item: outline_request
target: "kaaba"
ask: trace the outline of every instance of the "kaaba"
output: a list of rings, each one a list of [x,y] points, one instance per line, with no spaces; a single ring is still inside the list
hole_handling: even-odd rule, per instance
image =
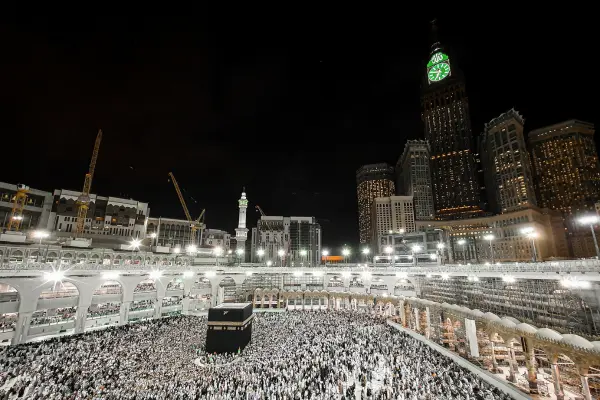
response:
[[[210,308],[208,314],[208,324],[206,344],[206,352],[211,353],[215,353],[236,352],[240,349],[244,349],[251,339],[253,315],[253,310],[252,303],[225,303]]]

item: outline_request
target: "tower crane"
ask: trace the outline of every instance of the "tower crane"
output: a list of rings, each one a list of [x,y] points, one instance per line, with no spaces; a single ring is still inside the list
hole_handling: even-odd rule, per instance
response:
[[[85,221],[89,207],[90,201],[90,192],[97,159],[102,138],[102,130],[99,130],[96,138],[88,172],[85,176],[82,193],[77,200],[78,208],[76,231],[75,237],[81,235],[84,231],[85,225]]]
[[[13,199],[13,204],[10,219],[8,223],[7,230],[10,231],[12,230],[19,231],[21,223],[23,219],[23,212],[29,190],[28,186],[21,184],[17,184],[17,191]]]
[[[190,214],[184,198],[179,186],[172,172],[169,172],[169,176],[174,186],[183,209],[185,214],[186,218],[190,224],[191,235],[190,242],[191,244],[195,244],[196,240],[196,231],[199,230],[201,231],[200,242],[202,241],[202,233],[204,229],[204,222],[205,209],[203,209],[199,217],[195,220],[193,220]]]

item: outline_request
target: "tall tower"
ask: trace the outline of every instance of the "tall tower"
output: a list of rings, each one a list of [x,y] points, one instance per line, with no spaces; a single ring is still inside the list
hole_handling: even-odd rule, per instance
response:
[[[425,139],[430,143],[430,150],[433,192],[436,217],[443,219],[462,218],[481,214],[479,186],[477,176],[476,159],[474,153],[468,100],[462,75],[455,63],[437,39],[437,28],[433,20],[432,25],[432,44],[424,73],[421,100],[422,119],[424,124]]]
[[[248,230],[246,227],[246,220],[248,201],[246,197],[245,188],[238,201],[239,207],[239,214],[238,227],[235,229],[236,233],[236,251],[240,249],[245,251],[245,244],[247,237]]]
[[[380,197],[387,197],[395,195],[394,171],[393,167],[385,163],[373,164],[365,165],[358,169],[356,173],[359,222],[359,233],[360,243],[370,243],[372,239],[372,222],[371,208],[374,199]]]

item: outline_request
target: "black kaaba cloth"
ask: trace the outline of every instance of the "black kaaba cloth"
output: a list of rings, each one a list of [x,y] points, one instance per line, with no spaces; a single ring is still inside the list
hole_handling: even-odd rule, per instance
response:
[[[244,348],[251,341],[252,322],[254,317],[252,303],[225,303],[210,308],[208,314],[208,324],[206,344],[206,352],[211,353],[236,352]]]

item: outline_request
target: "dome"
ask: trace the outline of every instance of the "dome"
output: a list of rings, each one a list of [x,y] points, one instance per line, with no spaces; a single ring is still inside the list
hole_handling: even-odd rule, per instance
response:
[[[541,339],[547,339],[555,341],[559,341],[562,340],[562,335],[561,335],[557,332],[551,329],[547,328],[542,328],[537,331],[535,336]]]
[[[537,328],[533,326],[526,323],[521,323],[516,325],[516,329],[523,332],[527,333],[534,334],[537,332]]]
[[[484,317],[490,320],[494,321],[498,321],[501,319],[498,316],[490,312],[486,312],[484,315]]]
[[[513,317],[508,316],[505,316],[501,318],[504,319],[511,321],[516,324],[520,324],[520,321]]]
[[[502,318],[498,323],[503,326],[507,328],[516,328],[516,324],[512,321],[504,318]]]
[[[600,341],[594,341],[590,343],[593,345],[596,352],[600,352]]]
[[[562,338],[562,342],[566,344],[568,344],[574,347],[577,347],[587,349],[593,349],[594,345],[584,338],[580,336],[571,334],[565,334]]]

